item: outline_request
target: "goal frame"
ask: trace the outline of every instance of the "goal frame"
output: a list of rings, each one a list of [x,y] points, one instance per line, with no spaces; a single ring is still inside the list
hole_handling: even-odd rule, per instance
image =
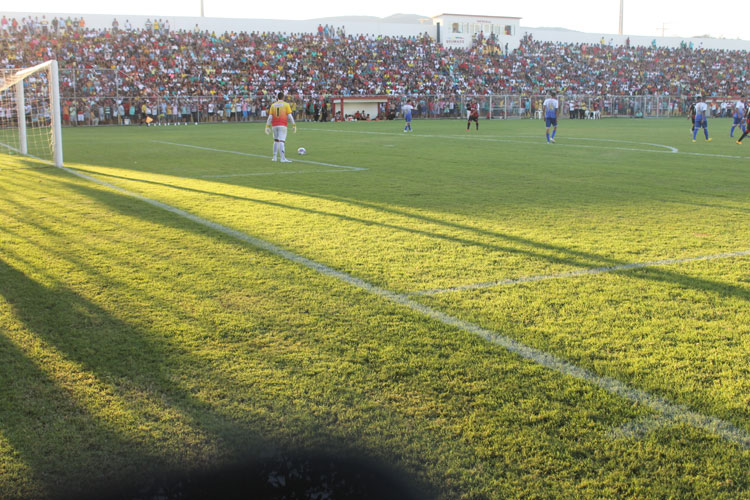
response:
[[[25,110],[24,79],[41,71],[46,71],[49,91],[51,148],[52,152],[52,163],[58,167],[63,167],[63,152],[62,135],[58,61],[50,60],[32,67],[21,69],[13,74],[14,82],[6,88],[14,87],[18,133],[18,149],[9,145],[5,145],[23,155],[29,156],[28,149]]]

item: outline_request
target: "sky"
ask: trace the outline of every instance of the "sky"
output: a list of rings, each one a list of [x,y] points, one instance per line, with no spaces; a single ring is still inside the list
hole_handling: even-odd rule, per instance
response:
[[[394,14],[416,14],[430,17],[443,13],[521,17],[521,27],[558,27],[593,33],[618,33],[620,0],[536,0],[524,2],[499,2],[495,0],[475,0],[465,8],[454,1],[434,0],[380,0],[372,2],[288,0],[279,2],[252,0],[248,3],[234,0],[203,0],[205,17],[277,19],[312,19],[322,17],[362,15],[384,17]],[[750,3],[725,0],[702,1],[692,0],[624,0],[624,33],[631,35],[688,37],[705,35],[731,39],[750,39],[750,30],[744,27],[750,15]],[[18,4],[12,11],[80,13],[123,15],[199,16],[201,0],[129,0],[125,2],[109,2],[98,0],[27,0]]]

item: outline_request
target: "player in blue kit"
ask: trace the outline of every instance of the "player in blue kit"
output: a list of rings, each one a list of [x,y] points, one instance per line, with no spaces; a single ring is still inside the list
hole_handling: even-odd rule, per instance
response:
[[[555,138],[557,127],[557,112],[560,104],[556,98],[556,92],[551,92],[544,102],[542,106],[545,113],[546,129],[546,138],[548,144],[555,143]],[[550,128],[553,127],[552,135],[550,137]]]
[[[402,110],[405,120],[405,125],[404,132],[412,132],[411,125],[412,115],[412,111],[414,108],[411,100],[408,100],[406,104],[402,106]]]
[[[692,142],[696,142],[697,133],[699,128],[703,128],[706,141],[710,142],[713,139],[709,138],[707,125],[708,105],[703,101],[701,96],[698,96],[695,106],[695,117]]]

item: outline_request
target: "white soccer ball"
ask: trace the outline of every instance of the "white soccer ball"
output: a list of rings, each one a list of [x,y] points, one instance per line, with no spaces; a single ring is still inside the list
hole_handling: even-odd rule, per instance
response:
[[[306,149],[303,147],[299,147],[297,151],[298,154],[301,155],[305,155],[306,153]]]

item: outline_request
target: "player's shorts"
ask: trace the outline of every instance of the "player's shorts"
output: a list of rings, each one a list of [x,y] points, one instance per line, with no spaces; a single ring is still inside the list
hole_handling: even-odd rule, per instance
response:
[[[707,128],[707,119],[705,116],[701,115],[696,115],[694,123],[694,127],[697,128]]]
[[[555,117],[547,117],[546,120],[546,127],[548,128],[552,126],[553,127],[557,127],[557,118]]]
[[[733,125],[740,125],[742,122],[742,117],[736,114],[734,114],[733,117]]]
[[[478,116],[474,115],[473,116],[469,116],[468,120],[469,122],[473,121],[478,123]]]
[[[273,126],[272,128],[273,132],[273,136],[275,141],[285,142],[287,135],[287,130],[288,130],[287,126]]]
[[[406,116],[405,114],[405,120],[408,124],[409,123],[412,121],[412,116],[411,114],[407,114]]]

